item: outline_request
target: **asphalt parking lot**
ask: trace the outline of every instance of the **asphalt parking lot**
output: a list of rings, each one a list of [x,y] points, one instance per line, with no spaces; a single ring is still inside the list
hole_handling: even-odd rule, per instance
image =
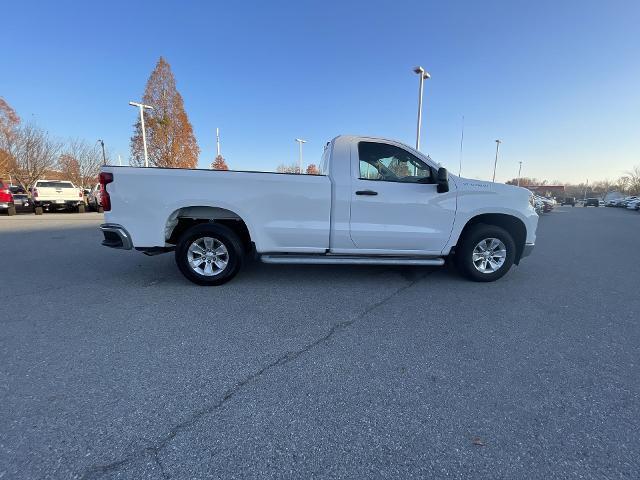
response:
[[[608,478],[640,478],[640,214],[620,209],[562,207],[540,219],[536,251],[496,284],[467,283],[448,268],[416,268],[248,265],[231,283],[213,289],[187,283],[175,266],[172,254],[152,257],[100,247],[99,214],[24,215],[0,218],[0,479],[372,478]]]

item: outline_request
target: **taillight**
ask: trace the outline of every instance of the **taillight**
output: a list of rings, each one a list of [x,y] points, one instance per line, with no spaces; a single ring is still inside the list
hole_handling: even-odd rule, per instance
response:
[[[33,188],[32,191],[32,195],[33,197],[37,197],[38,196],[38,192],[37,188]]]
[[[101,172],[99,175],[99,179],[101,194],[101,205],[104,211],[111,211],[110,197],[108,192],[105,186],[113,182],[113,174],[108,172]]]
[[[83,198],[83,192],[81,191],[79,191],[79,197],[82,198]]]

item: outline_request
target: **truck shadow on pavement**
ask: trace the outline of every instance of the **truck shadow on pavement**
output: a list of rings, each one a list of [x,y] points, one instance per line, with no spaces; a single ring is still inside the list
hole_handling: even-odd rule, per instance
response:
[[[79,221],[69,222],[65,214],[58,214],[51,222],[23,221],[0,226],[0,248],[3,252],[4,266],[8,271],[21,271],[25,281],[38,283],[43,276],[43,271],[56,272],[56,284],[61,285],[75,285],[82,282],[92,282],[95,286],[116,288],[125,284],[137,287],[151,287],[156,285],[187,286],[198,288],[182,276],[175,263],[173,252],[150,257],[136,251],[112,250],[101,245],[102,235],[98,229],[99,221]],[[239,287],[289,285],[303,282],[314,285],[333,283],[383,281],[383,277],[399,277],[411,283],[426,275],[436,274],[440,280],[462,280],[449,262],[443,267],[337,265],[275,265],[265,264],[255,259],[247,259],[237,277],[223,287],[234,285]]]

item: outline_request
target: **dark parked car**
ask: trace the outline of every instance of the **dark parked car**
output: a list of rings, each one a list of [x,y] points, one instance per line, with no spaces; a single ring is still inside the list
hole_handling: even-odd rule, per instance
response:
[[[600,200],[597,198],[588,198],[585,203],[584,205],[585,207],[592,206],[599,207],[600,205]]]
[[[33,208],[32,203],[27,193],[15,193],[13,195],[14,201],[14,205],[17,212],[29,212],[29,213],[33,212]]]
[[[575,206],[576,202],[576,201],[575,197],[567,197],[562,201],[561,205],[570,205],[573,207]]]

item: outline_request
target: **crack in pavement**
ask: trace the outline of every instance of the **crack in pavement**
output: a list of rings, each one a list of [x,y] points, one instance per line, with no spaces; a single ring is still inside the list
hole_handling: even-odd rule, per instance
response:
[[[160,451],[166,447],[168,443],[180,433],[195,425],[204,417],[215,412],[223,406],[238,393],[242,391],[246,385],[259,378],[270,369],[288,364],[318,346],[327,342],[337,333],[344,330],[387,302],[425,278],[436,270],[434,269],[420,276],[399,288],[378,302],[370,306],[351,319],[333,324],[327,333],[297,350],[287,352],[271,362],[265,365],[225,391],[221,399],[212,404],[194,412],[189,418],[171,428],[167,434],[159,438],[154,445],[141,448],[122,459],[103,465],[95,465],[87,468],[79,478],[83,480],[96,479],[142,457],[146,454],[151,454],[158,466],[164,479],[169,479],[159,458]]]

